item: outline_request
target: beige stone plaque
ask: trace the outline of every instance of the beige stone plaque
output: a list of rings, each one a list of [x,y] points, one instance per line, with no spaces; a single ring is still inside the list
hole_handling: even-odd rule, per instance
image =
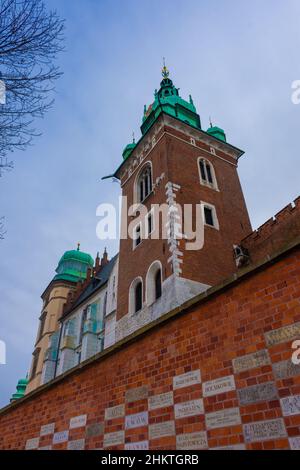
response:
[[[269,347],[285,342],[291,341],[295,339],[300,339],[300,322],[282,327],[278,329],[269,331],[265,333],[265,338],[267,346]]]
[[[205,414],[206,426],[208,430],[218,428],[233,426],[241,424],[241,420],[239,408],[231,408]]]
[[[68,442],[67,449],[70,450],[84,450],[85,446],[85,439],[79,439],[77,440],[73,440]]]
[[[203,414],[204,412],[203,399],[197,399],[199,400],[194,400],[182,403],[175,404],[174,411],[175,409],[175,417],[176,419],[194,416]]]
[[[165,407],[172,406],[173,404],[173,392],[169,392],[158,395],[155,395],[148,398],[148,407],[150,411],[153,410]]]
[[[265,366],[263,365],[268,365],[271,363],[270,360],[269,355],[267,350],[262,350],[247,355],[235,358],[232,362],[233,364],[233,368],[235,373],[239,373],[245,371],[258,367]]]
[[[41,426],[40,432],[40,436],[45,436],[47,435],[54,434],[55,428],[55,423],[51,423],[46,425]]]
[[[110,420],[123,417],[124,415],[125,417],[125,405],[123,404],[108,408],[105,409],[105,420]]]
[[[167,422],[158,423],[149,425],[149,439],[151,440],[162,437],[171,436],[175,435],[175,425],[174,421],[165,421]]]
[[[39,444],[39,436],[38,438],[34,438],[30,439],[27,440],[25,446],[25,450],[33,450],[38,448]]]
[[[191,371],[181,375],[173,377],[173,386],[174,390],[190,386],[192,385],[201,383],[201,374],[199,369],[197,370]]]
[[[77,416],[70,419],[70,424],[69,428],[72,429],[78,428],[81,427],[85,427],[86,425],[87,419],[87,415],[79,415],[81,416]]]
[[[202,386],[203,390],[203,396],[206,397],[215,395],[228,392],[236,389],[235,385],[234,376],[230,375],[231,376],[221,377],[211,381],[204,382]]]
[[[207,436],[205,431],[200,432],[190,433],[185,434],[177,435],[176,440],[176,449],[179,450],[196,450],[207,449],[208,447]]]
[[[125,439],[125,435],[124,431],[117,431],[115,432],[104,434],[104,438],[103,447],[111,447],[123,444]]]

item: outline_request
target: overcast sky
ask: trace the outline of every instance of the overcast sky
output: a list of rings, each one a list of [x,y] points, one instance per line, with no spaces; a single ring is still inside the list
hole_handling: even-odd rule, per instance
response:
[[[60,15],[66,18],[66,52],[59,58],[64,75],[58,83],[55,106],[37,125],[43,133],[26,152],[14,153],[15,169],[0,179],[0,214],[6,217],[6,239],[0,243],[0,337],[7,345],[7,365],[0,365],[0,407],[7,404],[19,378],[24,377],[29,369],[41,306],[40,295],[54,275],[58,260],[65,250],[73,249],[80,240],[82,250],[94,255],[105,247],[96,237],[96,207],[102,202],[117,202],[119,185],[108,180],[100,182],[102,175],[111,174],[121,162],[123,148],[131,139],[132,131],[138,139],[144,104],[152,103],[154,89],[159,87],[162,59],[164,55],[174,84],[180,88],[181,96],[186,99],[191,92],[205,131],[211,115],[213,123],[225,129],[229,142],[245,150],[245,155],[240,159],[239,172],[253,226],[257,227],[299,195],[299,135],[300,107],[291,102],[291,83],[300,78],[300,0],[266,0],[262,1],[218,0],[47,0],[48,7],[57,8]],[[110,257],[118,251],[118,242],[107,242]]]

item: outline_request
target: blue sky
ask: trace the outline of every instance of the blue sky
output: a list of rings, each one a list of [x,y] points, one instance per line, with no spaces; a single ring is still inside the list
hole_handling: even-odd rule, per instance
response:
[[[205,130],[211,116],[214,123],[224,128],[229,142],[245,150],[246,154],[240,161],[239,172],[253,226],[257,227],[299,195],[299,133],[300,107],[291,102],[291,83],[300,78],[299,54],[300,50],[300,2],[296,0],[272,0],[245,2],[238,0],[167,0],[163,1],[125,0],[46,0],[47,6],[56,9],[66,20],[66,50],[59,59],[64,75],[57,84],[56,104],[44,119],[35,123],[43,133],[26,152],[14,153],[15,169],[0,179],[0,213],[6,216],[6,239],[0,242],[0,338],[7,343],[7,365],[0,365],[0,407],[7,404],[19,378],[25,376],[30,364],[41,305],[40,295],[53,276],[58,260],[65,250],[73,249],[80,240],[82,250],[95,254],[103,251],[104,244],[96,238],[96,207],[102,202],[117,202],[119,185],[108,180],[101,182],[101,177],[110,173],[119,165],[123,148],[131,139],[132,131],[138,138],[144,104],[153,102],[153,90],[159,86],[162,57],[166,57],[172,79],[185,99],[191,93]],[[118,242],[106,243],[111,256],[118,251]]]

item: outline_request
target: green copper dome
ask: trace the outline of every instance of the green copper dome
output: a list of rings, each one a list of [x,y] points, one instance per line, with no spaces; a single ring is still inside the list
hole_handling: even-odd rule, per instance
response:
[[[136,146],[136,144],[134,140],[133,141],[133,142],[127,145],[124,149],[122,155],[124,160],[126,160],[129,156],[133,150]]]
[[[155,90],[155,100],[149,107],[145,106],[144,111],[143,122],[141,128],[143,136],[162,112],[175,117],[188,124],[199,129],[201,129],[200,119],[193,102],[191,95],[188,102],[182,99],[179,94],[179,89],[174,86],[172,81],[169,77],[169,71],[164,64],[162,71],[163,80],[161,82],[159,91]]]
[[[28,379],[27,378],[25,379],[21,379],[19,380],[16,388],[17,392],[12,395],[11,402],[15,401],[21,398],[25,395],[26,388],[28,383]]]
[[[207,131],[207,133],[222,141],[226,142],[226,135],[224,130],[220,128],[215,126],[211,126]]]
[[[79,250],[79,244],[77,250],[66,251],[59,261],[58,266],[56,270],[57,275],[54,278],[54,280],[64,280],[76,282],[81,279],[85,279],[88,267],[92,268],[94,264],[93,258],[88,254]]]

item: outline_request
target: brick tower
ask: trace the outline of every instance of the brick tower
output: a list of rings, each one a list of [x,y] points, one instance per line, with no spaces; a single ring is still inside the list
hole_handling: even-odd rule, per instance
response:
[[[153,103],[145,108],[141,130],[142,136],[138,142],[127,145],[123,152],[123,162],[113,175],[121,181],[122,193],[127,199],[127,206],[123,199],[122,216],[123,224],[122,233],[128,229],[136,239],[121,237],[120,245],[117,320],[117,339],[153,320],[197,294],[225,279],[236,270],[233,247],[252,231],[237,171],[238,160],[244,152],[228,143],[224,131],[217,127],[210,127],[206,132],[201,129],[201,123],[191,96],[188,101],[183,100],[169,76],[169,72],[165,66],[162,71],[163,78]],[[193,213],[193,229],[199,237],[203,232],[204,242],[202,247],[193,247],[188,239],[186,226],[188,215],[180,216],[178,207],[184,208],[186,204],[191,205]],[[168,210],[167,221],[161,214],[155,205],[164,205]],[[136,204],[137,209],[126,219],[127,207]],[[196,225],[196,213],[201,216],[202,228]],[[162,238],[163,220],[166,228],[165,236]]]

